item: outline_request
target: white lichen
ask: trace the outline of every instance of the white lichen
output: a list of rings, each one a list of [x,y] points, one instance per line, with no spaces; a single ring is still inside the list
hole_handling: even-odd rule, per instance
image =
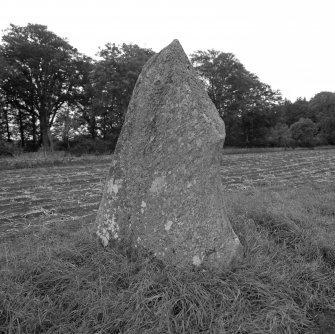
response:
[[[165,254],[165,252],[163,251],[159,252],[155,252],[154,255],[155,256],[161,257],[162,255],[162,258]]]
[[[107,231],[108,229],[111,233],[113,238],[117,239],[118,238],[118,234],[119,228],[117,224],[115,215],[113,214],[112,213],[112,217],[111,221],[109,218],[107,221]]]
[[[122,186],[122,179],[119,179],[115,180],[112,178],[111,178],[108,183],[107,189],[107,193],[113,195],[117,195],[117,194]]]
[[[165,225],[165,230],[168,231],[169,231],[172,225],[173,225],[173,221],[171,221],[169,220]]]
[[[193,261],[193,265],[198,266],[202,263],[202,262],[199,256],[198,255],[194,255],[196,256],[193,256],[192,263]]]
[[[143,214],[144,213],[144,209],[145,209],[147,205],[145,204],[147,203],[142,200],[141,207],[141,213]]]
[[[104,228],[99,228],[96,233],[99,238],[100,238],[102,242],[104,247],[106,247],[108,245],[110,237],[109,232]]]
[[[108,244],[109,240],[108,236],[100,235],[100,237],[102,241],[104,247],[106,247]]]
[[[166,181],[164,176],[159,176],[154,179],[151,186],[149,190],[151,192],[157,193],[161,191],[166,185]]]
[[[107,246],[111,237],[115,239],[118,239],[119,235],[118,234],[119,228],[116,222],[116,218],[114,214],[112,214],[112,218],[110,219],[109,220],[107,213],[105,216],[105,221],[104,225],[99,227],[96,233],[100,239],[101,239],[104,246]]]

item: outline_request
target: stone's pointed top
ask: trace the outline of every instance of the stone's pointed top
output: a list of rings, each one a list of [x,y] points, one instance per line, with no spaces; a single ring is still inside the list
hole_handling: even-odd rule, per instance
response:
[[[158,53],[154,56],[152,58],[146,65],[152,66],[152,64],[156,63],[165,64],[168,72],[170,72],[171,68],[171,63],[187,64],[188,66],[189,61],[187,56],[181,44],[178,39],[174,39],[171,43],[164,48]],[[147,66],[143,67],[147,69]],[[156,61],[151,61],[154,60]]]
[[[158,76],[160,82],[182,82],[191,80],[195,79],[190,75],[185,76],[185,72],[193,69],[188,57],[178,39],[175,39],[159,52],[149,59],[143,68],[137,84],[136,85],[134,91],[136,95],[139,81],[140,83],[144,77],[147,78],[145,85],[148,85],[147,89],[153,83],[158,81]],[[147,93],[143,96],[146,97]],[[174,80],[171,80],[173,76]],[[196,76],[194,71],[194,76]]]
[[[165,49],[179,49],[179,50],[184,52],[183,48],[181,44],[178,39],[174,39]]]
[[[181,46],[181,44],[178,39],[174,39],[170,44],[171,45],[176,45]]]

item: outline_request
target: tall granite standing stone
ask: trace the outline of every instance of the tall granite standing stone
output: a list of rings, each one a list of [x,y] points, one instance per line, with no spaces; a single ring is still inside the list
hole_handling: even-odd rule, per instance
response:
[[[135,248],[140,247],[151,251],[166,263],[179,266],[198,265],[202,264],[212,267],[228,267],[234,259],[240,257],[242,248],[239,240],[232,228],[225,211],[222,185],[219,173],[221,152],[225,137],[225,126],[214,105],[211,101],[178,40],[173,42],[149,60],[144,67],[137,81],[116,148],[114,160],[110,169],[96,220],[97,233],[106,247],[112,238],[129,243]]]

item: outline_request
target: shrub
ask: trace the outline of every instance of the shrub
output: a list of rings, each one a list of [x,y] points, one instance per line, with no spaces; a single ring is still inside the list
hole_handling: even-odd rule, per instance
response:
[[[271,146],[280,147],[288,147],[292,145],[292,138],[291,133],[287,125],[282,123],[278,123],[273,127],[271,128],[267,137],[267,141]]]
[[[319,122],[319,125],[321,129],[322,136],[326,142],[326,143],[334,145],[335,143],[335,117],[331,118],[332,117],[328,117],[323,119]]]
[[[302,118],[297,122],[293,123],[290,127],[290,131],[292,138],[297,146],[305,146],[310,147],[315,146],[316,142],[315,137],[317,133],[317,126],[312,120],[304,118]]]
[[[70,150],[69,148],[70,153],[75,154],[73,155],[92,154],[101,154],[112,153],[114,150],[115,146],[113,142],[103,140],[98,138],[99,139],[93,139],[85,137],[80,137],[78,138],[72,142],[70,142]]]
[[[0,157],[8,157],[12,156],[12,157],[17,154],[20,153],[20,149],[13,143],[12,142],[10,143],[3,140],[0,140]]]

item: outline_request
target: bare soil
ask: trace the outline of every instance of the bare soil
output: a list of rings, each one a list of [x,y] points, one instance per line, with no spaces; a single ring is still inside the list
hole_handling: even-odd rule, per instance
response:
[[[112,155],[109,162],[105,157],[98,161],[93,161],[89,163],[64,166],[4,170],[0,171],[0,239],[23,233],[34,231],[35,228],[63,221],[76,226],[89,224],[94,220],[99,204],[105,179],[112,159]],[[225,189],[231,191],[251,188],[257,186],[274,187],[286,185],[293,187],[308,183],[335,183],[335,150],[307,150],[305,151],[296,151],[261,153],[237,154],[224,155],[222,159],[222,178]]]

